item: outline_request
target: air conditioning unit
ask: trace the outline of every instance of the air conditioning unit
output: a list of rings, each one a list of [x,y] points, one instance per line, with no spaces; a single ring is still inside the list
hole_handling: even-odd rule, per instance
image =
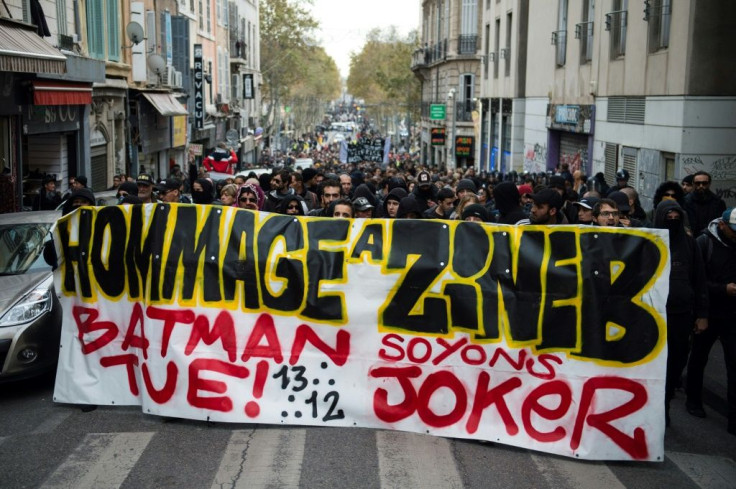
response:
[[[182,72],[178,71],[174,71],[174,80],[173,87],[176,88],[182,88],[183,78]]]
[[[164,86],[174,86],[175,80],[176,71],[173,66],[166,66],[166,67],[161,77],[161,84]]]

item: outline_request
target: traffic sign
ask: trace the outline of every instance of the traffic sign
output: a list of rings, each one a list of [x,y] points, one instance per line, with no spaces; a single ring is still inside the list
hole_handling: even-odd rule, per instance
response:
[[[446,106],[443,104],[430,104],[430,120],[444,120],[446,117]]]

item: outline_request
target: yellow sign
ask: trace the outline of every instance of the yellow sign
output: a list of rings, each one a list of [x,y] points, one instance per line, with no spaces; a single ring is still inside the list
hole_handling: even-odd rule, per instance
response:
[[[171,118],[173,122],[172,139],[172,147],[176,148],[181,147],[186,145],[187,137],[187,116],[175,116]]]

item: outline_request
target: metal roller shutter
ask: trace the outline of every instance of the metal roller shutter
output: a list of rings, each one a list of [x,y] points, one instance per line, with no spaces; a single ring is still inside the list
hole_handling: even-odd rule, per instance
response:
[[[93,191],[99,191],[106,190],[108,185],[107,182],[108,173],[107,164],[107,145],[100,145],[91,147],[91,172],[92,172],[90,185]]]
[[[588,136],[579,134],[562,132],[560,135],[560,147],[559,164],[567,163],[571,173],[582,168],[587,174],[588,162]]]

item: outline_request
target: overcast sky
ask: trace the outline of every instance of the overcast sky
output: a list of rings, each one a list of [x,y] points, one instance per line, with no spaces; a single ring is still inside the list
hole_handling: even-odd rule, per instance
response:
[[[420,16],[420,0],[372,0],[360,2],[356,0],[314,0],[313,9],[313,16],[321,23],[321,28],[318,32],[318,36],[327,52],[335,61],[342,76],[347,77],[349,70],[350,52],[359,52],[364,44],[367,33],[372,29],[376,27],[384,28],[392,25],[396,26],[400,34],[404,35],[413,29],[418,29]]]

